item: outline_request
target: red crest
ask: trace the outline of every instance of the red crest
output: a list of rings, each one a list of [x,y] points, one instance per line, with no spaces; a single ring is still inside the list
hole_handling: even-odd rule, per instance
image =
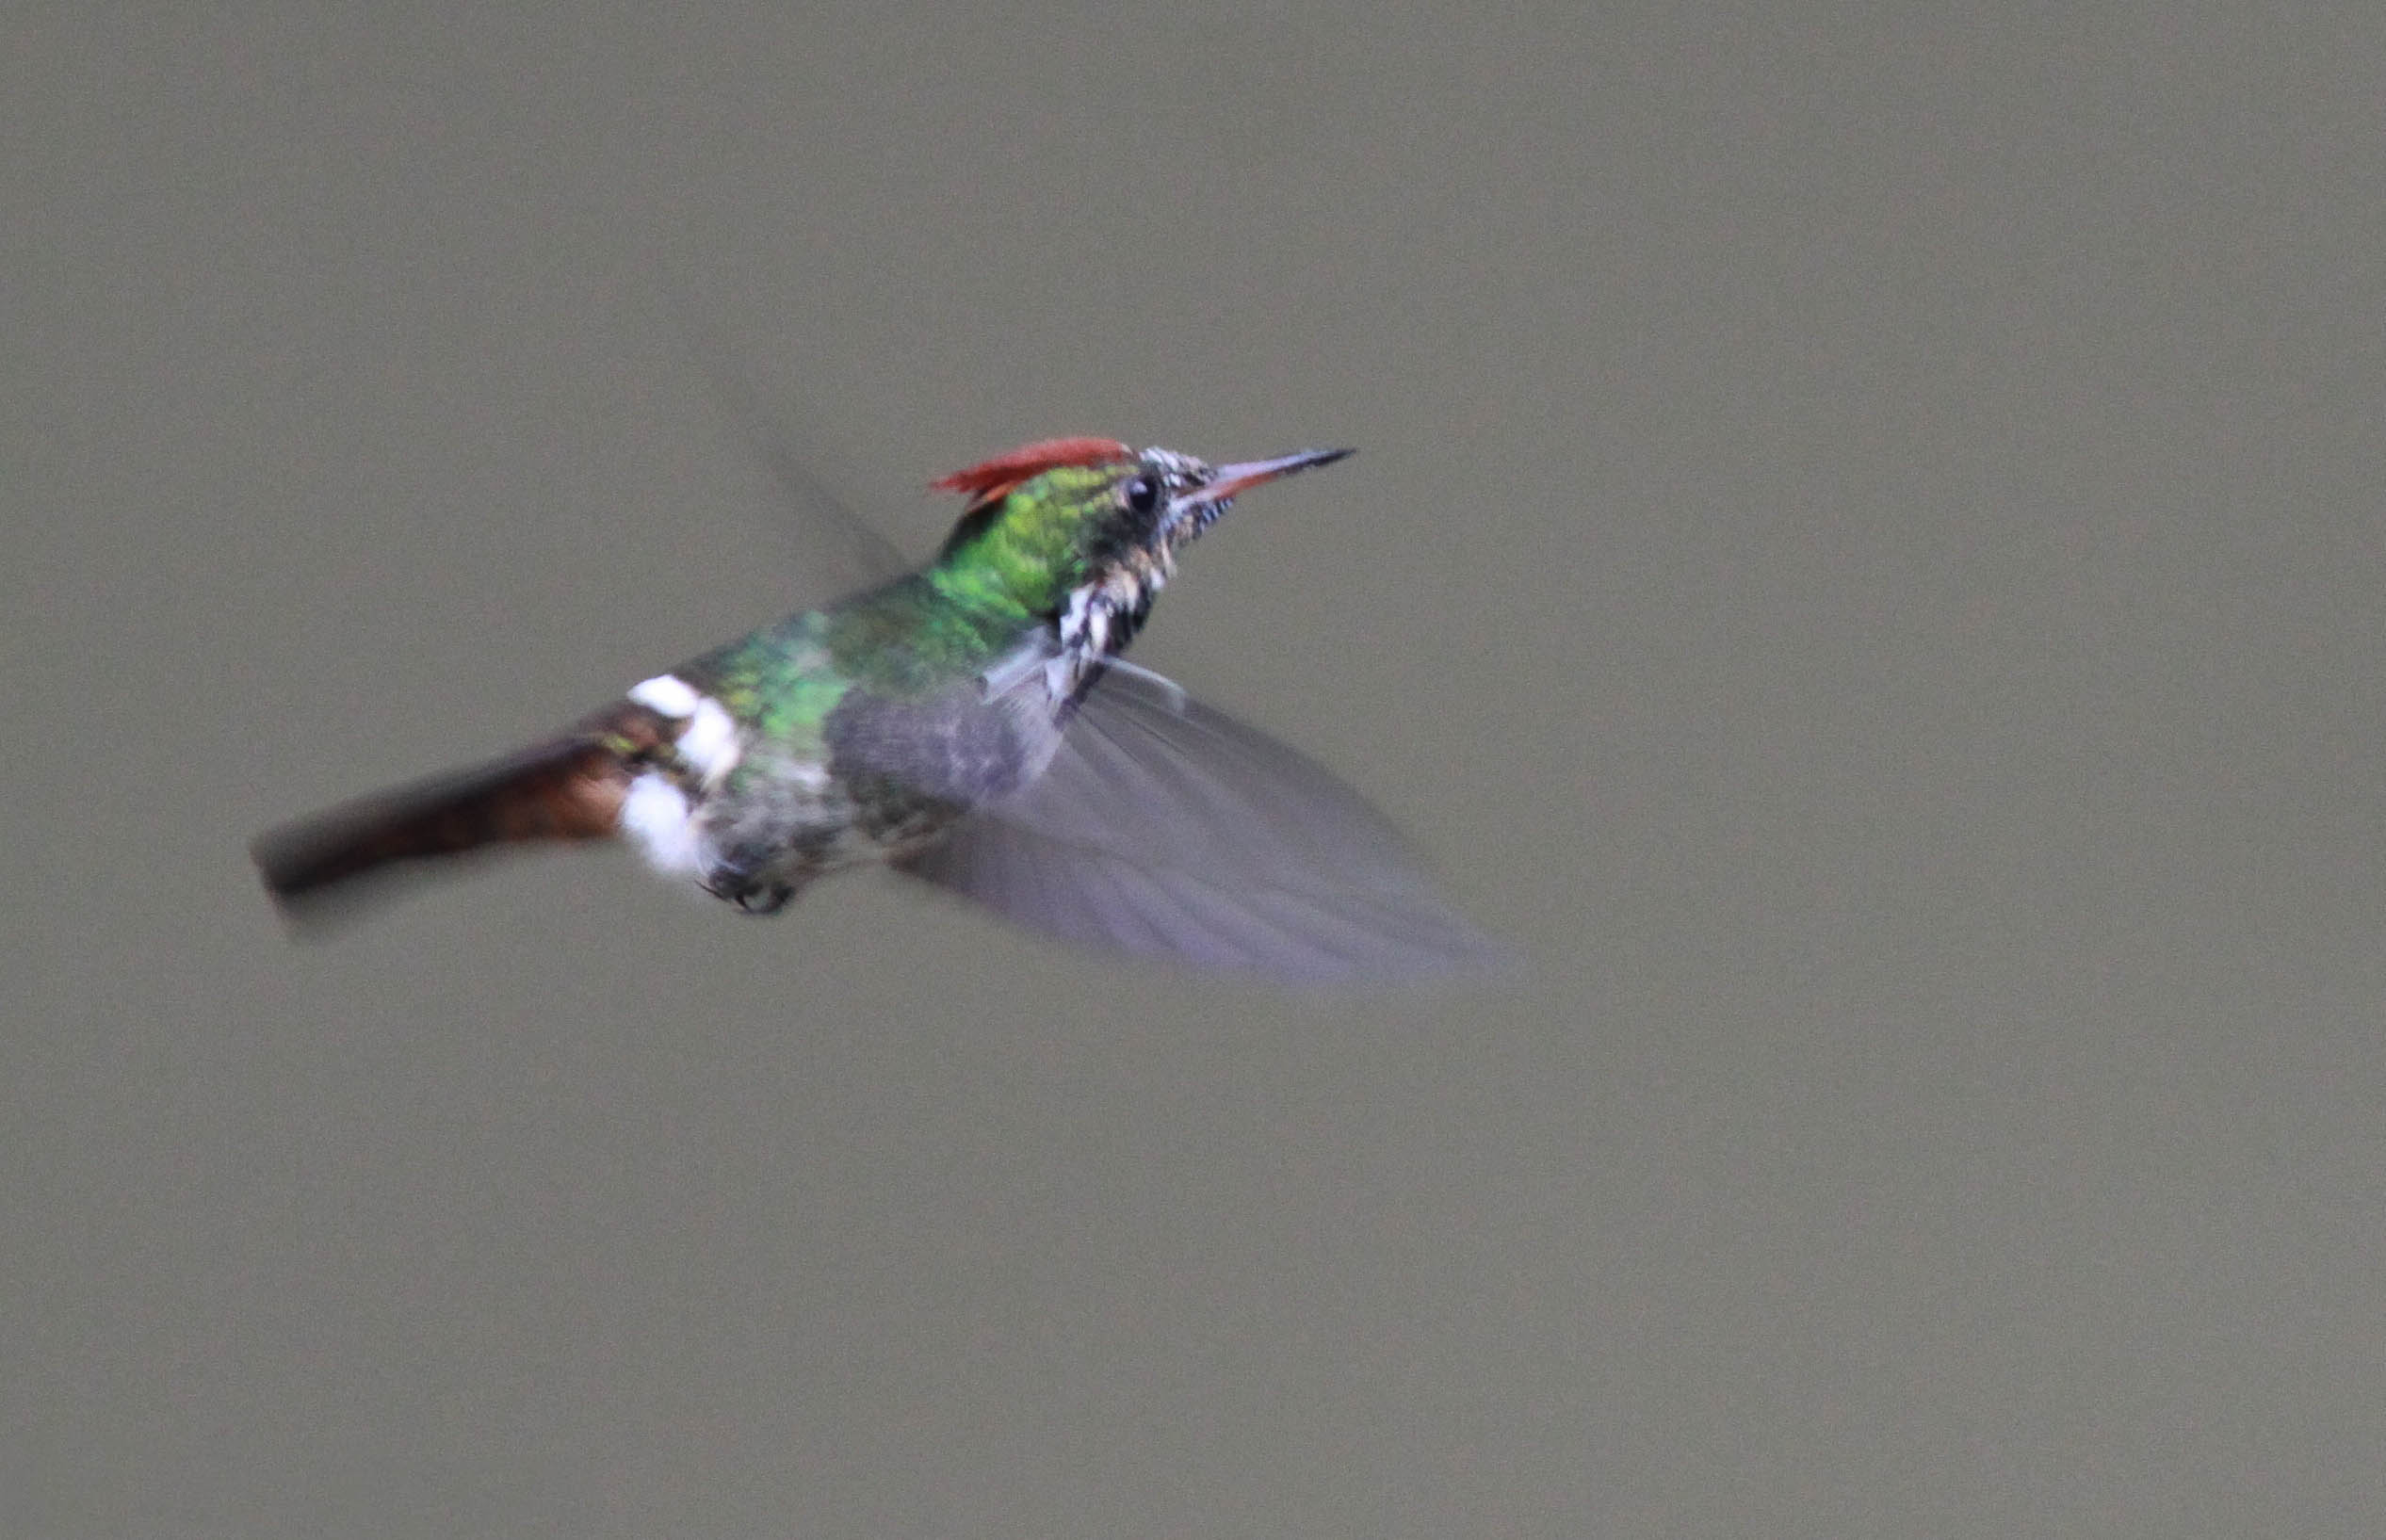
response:
[[[1051,469],[1065,466],[1094,466],[1131,460],[1134,452],[1123,442],[1095,437],[1066,437],[1032,442],[932,482],[934,490],[967,494],[973,506],[997,500],[1026,481]]]

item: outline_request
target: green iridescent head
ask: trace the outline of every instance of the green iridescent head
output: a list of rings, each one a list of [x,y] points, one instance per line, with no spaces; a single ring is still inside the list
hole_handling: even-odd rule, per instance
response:
[[[944,546],[945,559],[966,550],[1029,559],[1051,572],[1064,589],[1100,580],[1122,568],[1167,572],[1177,551],[1213,524],[1241,494],[1268,481],[1348,456],[1350,449],[1307,450],[1272,459],[1213,466],[1195,457],[1158,446],[1136,452],[1120,441],[1082,437],[1039,441],[939,479],[935,488],[967,494],[971,502]]]

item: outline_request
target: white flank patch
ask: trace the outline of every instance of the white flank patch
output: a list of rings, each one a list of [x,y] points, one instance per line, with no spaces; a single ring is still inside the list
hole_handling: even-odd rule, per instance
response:
[[[627,698],[670,719],[687,723],[674,741],[684,763],[693,771],[707,790],[719,785],[741,755],[736,721],[721,705],[674,675],[665,674],[644,680],[627,691]]]
[[[651,771],[636,777],[625,795],[619,817],[620,829],[636,843],[651,867],[667,875],[702,877],[706,866],[703,840],[684,793],[663,775]]]
[[[698,697],[694,702],[692,722],[677,737],[676,745],[685,761],[708,789],[719,783],[736,764],[740,754],[737,724],[725,708],[710,697]]]
[[[695,713],[701,697],[693,688],[674,675],[665,674],[644,680],[627,691],[627,698],[672,719],[687,719]]]

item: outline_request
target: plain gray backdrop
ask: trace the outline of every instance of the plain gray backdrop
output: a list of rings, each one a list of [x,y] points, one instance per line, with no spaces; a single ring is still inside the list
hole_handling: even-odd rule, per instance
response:
[[[0,1533],[15,1537],[395,1535],[2355,1535],[2386,1515],[2386,976],[2380,945],[2386,626],[2386,12],[2373,8],[1792,6],[1021,7],[19,8],[1,56],[6,711],[14,746],[0,1064]],[[874,876],[836,881],[769,923],[669,890],[609,852],[541,858],[432,894],[323,947],[286,939],[243,856],[253,830],[337,798],[511,746],[834,584],[748,433],[691,362],[683,315],[712,329],[816,474],[923,552],[950,516],[923,483],[1022,438],[1091,431],[1230,458],[1348,442],[1354,462],[1248,500],[1190,557],[1136,657],[1333,764],[1414,833],[1464,906],[1532,961],[1503,986],[1321,1001],[1102,965]]]

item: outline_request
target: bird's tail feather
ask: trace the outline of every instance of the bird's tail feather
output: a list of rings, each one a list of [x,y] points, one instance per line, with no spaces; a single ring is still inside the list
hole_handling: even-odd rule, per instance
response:
[[[268,831],[252,842],[251,853],[271,896],[294,920],[327,918],[336,904],[386,884],[364,881],[427,869],[444,858],[528,843],[590,839],[615,834],[623,800],[644,757],[660,737],[661,721],[632,705],[544,743],[495,761],[384,791]]]

